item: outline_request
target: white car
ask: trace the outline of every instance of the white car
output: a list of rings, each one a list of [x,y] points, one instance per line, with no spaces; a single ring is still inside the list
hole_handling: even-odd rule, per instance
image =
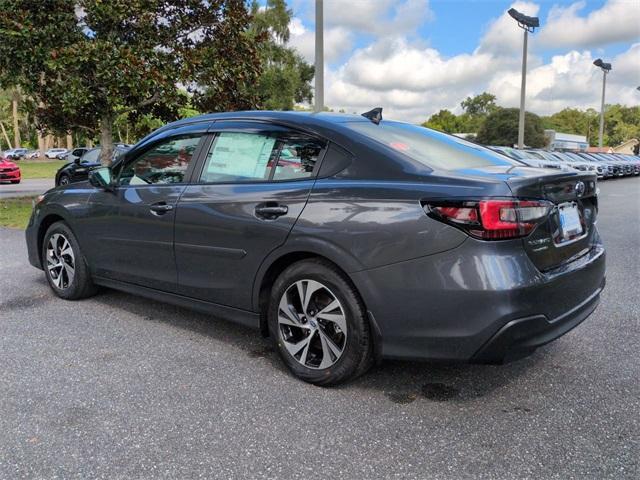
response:
[[[45,152],[45,157],[52,159],[58,158],[58,155],[67,153],[69,151],[65,148],[51,148]]]

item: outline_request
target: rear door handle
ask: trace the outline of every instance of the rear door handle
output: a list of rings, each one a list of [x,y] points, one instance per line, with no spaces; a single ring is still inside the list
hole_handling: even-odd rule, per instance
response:
[[[157,215],[161,215],[165,214],[170,211],[173,210],[173,206],[168,204],[165,203],[167,202],[160,202],[153,204],[150,206],[150,210],[152,214]]]
[[[256,216],[263,219],[275,219],[288,213],[288,206],[284,205],[263,205],[265,204],[256,206],[255,211]]]

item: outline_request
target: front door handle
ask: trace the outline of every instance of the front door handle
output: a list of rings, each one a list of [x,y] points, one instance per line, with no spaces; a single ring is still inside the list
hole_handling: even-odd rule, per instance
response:
[[[256,216],[263,219],[272,220],[284,215],[288,214],[288,206],[268,203],[269,204],[263,204],[256,206],[255,211]]]
[[[170,211],[173,210],[173,206],[168,204],[165,203],[167,202],[160,202],[153,204],[150,206],[150,210],[152,214],[157,215],[161,215],[165,214]]]

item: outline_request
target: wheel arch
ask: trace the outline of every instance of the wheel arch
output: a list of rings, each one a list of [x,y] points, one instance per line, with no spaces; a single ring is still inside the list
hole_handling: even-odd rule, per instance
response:
[[[57,222],[62,221],[69,225],[67,221],[63,216],[56,212],[52,212],[43,217],[38,227],[37,236],[37,248],[38,258],[41,265],[43,265],[42,250],[45,235],[50,226]]]
[[[260,331],[263,337],[269,337],[267,310],[271,287],[278,276],[289,266],[299,261],[307,259],[319,259],[325,261],[342,274],[358,295],[364,306],[371,334],[372,348],[375,362],[379,363],[382,357],[381,353],[382,339],[380,329],[372,313],[368,310],[364,297],[348,272],[329,256],[312,250],[297,250],[282,253],[274,258],[270,255],[271,262],[263,262],[260,275],[256,279],[254,287],[254,300],[260,314]]]

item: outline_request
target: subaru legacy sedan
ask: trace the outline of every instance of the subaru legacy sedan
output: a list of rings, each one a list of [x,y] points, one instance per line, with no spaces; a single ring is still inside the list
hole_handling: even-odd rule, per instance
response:
[[[589,172],[536,169],[468,141],[410,124],[382,119],[379,108],[362,116],[324,113],[250,112],[205,115],[168,124],[140,141],[113,167],[92,170],[89,180],[52,189],[37,200],[26,233],[30,264],[43,270],[53,292],[62,299],[76,300],[94,295],[100,285],[195,309],[253,327],[271,338],[286,366],[300,379],[320,385],[338,384],[361,374],[383,358],[500,363],[520,358],[574,328],[595,310],[605,282],[605,252],[595,224],[598,210],[596,176]]]

